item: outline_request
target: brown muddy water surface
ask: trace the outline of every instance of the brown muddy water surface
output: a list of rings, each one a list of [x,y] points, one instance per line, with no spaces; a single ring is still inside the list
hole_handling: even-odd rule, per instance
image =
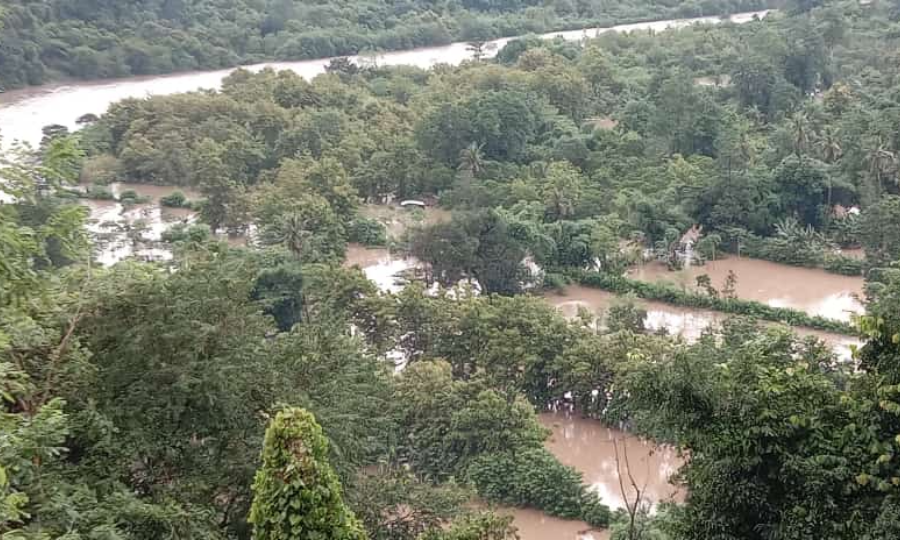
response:
[[[560,412],[540,414],[539,418],[542,425],[550,429],[552,434],[545,446],[564,464],[570,466],[582,473],[585,482],[600,495],[602,501],[613,509],[624,508],[623,492],[619,482],[619,471],[623,475],[625,494],[633,502],[634,492],[627,481],[628,473],[624,463],[627,454],[631,474],[640,488],[645,491],[647,503],[654,504],[667,501],[683,501],[684,489],[669,483],[670,478],[684,462],[673,449],[659,446],[618,430],[608,428],[599,422]],[[610,532],[604,530],[593,530],[584,522],[550,517],[538,511],[527,509],[499,508],[500,513],[512,514],[522,540],[607,540]],[[617,468],[616,444],[618,448],[620,464]]]
[[[81,203],[88,207],[90,211],[88,230],[95,236],[95,248],[96,258],[99,263],[108,266],[133,255],[156,260],[165,260],[171,256],[169,251],[152,244],[159,241],[163,231],[171,225],[181,222],[189,222],[195,219],[194,211],[186,209],[164,208],[159,205],[159,199],[176,191],[181,191],[191,200],[198,199],[200,195],[188,188],[172,186],[158,186],[143,184],[113,183],[106,187],[117,197],[126,191],[133,190],[141,196],[151,198],[147,203],[126,206],[117,201],[109,200],[79,199]],[[141,222],[145,230],[142,235],[148,242],[135,245],[127,236],[121,228],[132,227]]]
[[[709,262],[702,266],[694,266],[678,272],[670,272],[663,264],[655,262],[636,267],[630,273],[631,277],[647,282],[668,281],[689,289],[696,289],[696,277],[705,274],[709,276],[714,287],[721,291],[729,273],[733,272],[737,278],[736,289],[737,296],[743,299],[754,300],[776,307],[792,308],[816,315],[849,322],[852,314],[863,312],[862,302],[864,281],[862,277],[845,276],[829,273],[823,270],[791,266],[755,259],[729,256],[723,259]]]

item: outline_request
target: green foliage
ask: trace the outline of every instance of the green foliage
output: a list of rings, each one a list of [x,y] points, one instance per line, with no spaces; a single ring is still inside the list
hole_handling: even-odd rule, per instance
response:
[[[468,476],[482,497],[505,504],[539,508],[551,515],[567,519],[580,519],[595,527],[605,527],[609,524],[610,510],[600,502],[598,497],[582,483],[581,475],[573,469],[560,464],[550,452],[542,447],[483,455],[475,460],[468,470]]]
[[[183,192],[177,190],[170,194],[162,197],[159,200],[161,206],[173,208],[191,208],[192,204]]]
[[[161,233],[161,241],[174,244],[181,243],[191,243],[202,244],[207,242],[213,237],[210,228],[204,224],[191,224],[177,223]]]
[[[253,483],[254,498],[249,520],[253,527],[253,538],[260,540],[274,540],[331,538],[337,540],[363,539],[367,536],[353,514],[345,505],[339,480],[328,462],[327,442],[320,427],[313,416],[305,410],[288,408],[278,412],[266,432],[262,454],[262,464]]]
[[[60,75],[89,79],[154,74],[193,69],[214,69],[268,60],[297,60],[348,55],[368,51],[414,48],[463,40],[485,40],[502,36],[647,19],[692,16],[761,8],[760,2],[717,1],[707,6],[623,2],[571,4],[562,3],[539,6],[530,1],[486,2],[464,2],[451,6],[418,0],[402,6],[389,6],[369,1],[348,4],[274,0],[258,3],[243,1],[228,5],[220,0],[142,4],[119,10],[110,5],[65,4],[46,10],[31,9],[29,3],[18,0],[4,5],[2,16],[4,38],[0,45],[0,64],[5,67],[0,84],[6,88],[29,84],[39,84]],[[152,21],[152,30],[145,25]]]
[[[624,331],[639,333],[646,331],[644,322],[647,317],[647,311],[639,306],[633,297],[627,296],[626,297],[613,303],[608,310],[606,317],[606,325],[609,331],[613,332]]]
[[[101,185],[90,185],[85,190],[83,196],[86,198],[98,200],[116,200],[115,194],[109,189]]]
[[[363,217],[356,217],[347,224],[347,233],[348,241],[357,243],[371,247],[379,247],[387,245],[387,232],[385,226],[377,220]]]
[[[372,540],[418,540],[424,535],[442,534],[447,521],[467,519],[463,508],[473,495],[470,491],[452,483],[433,485],[422,481],[405,468],[389,467],[380,469],[375,474],[363,474],[354,483],[348,494],[350,504]]]
[[[302,295],[303,286],[302,271],[297,264],[286,263],[276,267],[263,269],[257,277],[255,285],[251,295],[253,299],[259,301],[264,307],[265,312],[273,317],[279,330],[285,333],[302,320],[303,294]]]
[[[454,520],[446,530],[436,531],[428,531],[420,540],[514,540],[519,538],[515,528],[512,524],[512,516],[502,517],[489,513],[483,512],[473,515],[464,517]]]
[[[403,433],[402,445],[414,470],[433,478],[458,477],[471,481],[481,496],[491,501],[538,508],[560,517],[584,519],[599,526],[606,525],[609,517],[608,509],[582,483],[580,475],[570,468],[562,465],[542,445],[547,432],[537,424],[532,407],[513,393],[504,396],[492,389],[485,389],[484,383],[478,380],[466,381],[452,379],[451,366],[444,362],[419,361],[405,369],[398,384],[397,397],[399,420]]]
[[[830,255],[825,257],[823,269],[836,274],[851,276],[860,276],[864,274],[866,263],[863,259],[839,255]]]
[[[900,220],[900,196],[888,196],[865,210],[860,218],[860,240],[866,251],[866,255],[872,265],[878,266],[883,265],[900,258]]]

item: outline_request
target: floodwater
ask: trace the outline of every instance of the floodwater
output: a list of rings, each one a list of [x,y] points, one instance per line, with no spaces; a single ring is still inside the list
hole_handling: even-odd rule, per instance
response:
[[[142,98],[152,95],[164,95],[206,89],[219,89],[222,80],[232,69],[215,71],[191,72],[162,76],[139,77],[102,81],[47,85],[11,91],[0,95],[0,132],[7,143],[16,140],[36,145],[40,142],[42,127],[52,124],[62,124],[74,130],[78,128],[76,120],[84,114],[102,115],[112,103],[128,98]],[[375,62],[379,65],[407,65],[426,68],[439,64],[455,65],[472,58],[472,53],[464,41],[449,45],[386,53],[375,58],[363,57],[351,57],[357,63]],[[611,27],[548,33],[541,37],[550,39],[559,36],[567,40],[577,41],[606,32],[660,31],[670,28],[679,28],[699,23],[715,24],[724,19],[736,23],[745,23],[766,15],[768,10],[736,14],[729,17],[710,17],[670,20],[620,25]],[[245,67],[253,72],[269,67],[279,70],[291,70],[308,79],[323,73],[330,58],[311,61],[261,64]],[[503,38],[487,44],[485,57],[493,55],[513,38]]]
[[[671,272],[661,263],[655,262],[636,267],[630,274],[633,278],[648,282],[668,281],[689,289],[696,288],[696,277],[705,274],[710,277],[713,287],[721,291],[729,273],[733,272],[737,279],[735,291],[739,298],[758,301],[774,307],[792,308],[816,315],[849,322],[852,314],[864,312],[862,302],[864,281],[862,277],[837,275],[821,270],[785,265],[757,259],[729,256],[723,259],[709,262],[702,266],[694,266],[678,272]]]
[[[161,238],[163,231],[172,225],[181,222],[192,222],[195,218],[194,212],[187,209],[164,208],[159,205],[159,199],[176,191],[181,191],[192,201],[200,196],[189,188],[170,186],[157,186],[144,184],[114,183],[107,187],[117,197],[127,190],[133,190],[140,196],[149,198],[149,202],[126,206],[115,200],[80,199],[80,202],[89,208],[90,214],[87,228],[95,238],[95,256],[98,263],[108,266],[128,257],[135,256],[153,260],[167,260],[172,256],[168,250],[155,245]],[[136,227],[140,228],[142,241],[133,241],[125,231]]]
[[[722,312],[677,306],[664,303],[635,299],[637,303],[648,312],[644,323],[649,330],[665,329],[668,333],[681,336],[690,342],[698,339],[706,328],[720,324],[731,315]],[[412,258],[402,258],[392,255],[388,250],[352,246],[348,249],[346,262],[347,266],[358,265],[370,280],[374,282],[383,290],[394,292],[401,290],[404,284],[403,273],[416,267],[417,262]],[[603,290],[571,284],[560,291],[549,291],[542,296],[551,305],[557,307],[566,318],[575,318],[581,309],[596,317],[605,314],[617,298],[614,294]],[[814,336],[830,345],[839,359],[847,361],[851,359],[852,347],[861,345],[860,341],[854,337],[794,326],[793,331],[800,336]],[[826,280],[835,277],[840,283],[842,276],[833,276],[817,270],[803,269],[766,262],[769,276],[778,275],[778,281],[784,281],[780,273],[797,271],[812,273],[811,280],[824,274]],[[842,294],[837,290],[823,290],[821,299],[817,302],[808,291],[805,297],[813,305],[827,305],[831,296]],[[778,305],[779,299],[760,296],[752,298],[771,305]],[[752,264],[766,261],[748,261]],[[716,287],[720,284],[713,278]],[[856,279],[850,278],[851,284]]]
[[[369,248],[351,243],[347,249],[345,261],[346,266],[359,266],[369,280],[375,283],[380,290],[396,293],[403,289],[405,284],[402,278],[403,273],[416,267],[418,262],[413,258],[405,258],[395,257],[385,248]]]
[[[690,341],[698,339],[707,327],[718,325],[731,315],[721,312],[678,306],[635,298],[636,303],[648,312],[644,325],[651,330],[666,329],[670,334],[679,335]],[[602,316],[617,299],[615,294],[602,290],[578,285],[570,285],[561,290],[545,293],[542,298],[555,307],[567,318],[575,318],[581,310],[585,310],[592,316]],[[860,345],[860,341],[854,337],[794,326],[792,330],[799,336],[813,336],[831,345],[838,357],[843,360],[850,360],[852,352],[851,347]]]
[[[597,492],[603,502],[613,510],[625,507],[625,497],[633,504],[636,492],[631,483],[631,478],[644,495],[641,499],[651,505],[669,501],[680,502],[684,500],[684,489],[671,483],[670,479],[684,462],[674,449],[654,444],[622,431],[608,428],[599,422],[562,412],[540,414],[539,421],[553,433],[545,446],[564,464],[570,466],[582,473],[584,482]],[[554,518],[535,510],[525,509],[501,508],[499,512],[512,514],[522,540],[605,540],[610,537],[607,530],[593,530],[585,522]]]

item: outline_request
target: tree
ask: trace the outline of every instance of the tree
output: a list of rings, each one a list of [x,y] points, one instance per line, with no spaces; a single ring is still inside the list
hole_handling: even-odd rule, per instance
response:
[[[484,56],[485,41],[469,41],[466,46],[466,50],[471,53],[472,57],[476,62],[480,62]]]
[[[203,139],[193,153],[194,169],[198,186],[205,199],[200,209],[200,214],[202,218],[214,232],[232,220],[232,209],[241,195],[238,184],[232,179],[223,159],[226,150],[211,139]]]
[[[366,538],[365,532],[343,500],[341,485],[328,460],[328,445],[321,428],[310,413],[302,409],[288,408],[278,412],[266,431],[262,455],[262,463],[253,484],[254,497],[249,519],[253,527],[253,537],[257,540],[313,540],[323,538],[338,540],[361,540]]]
[[[896,174],[898,163],[897,157],[883,137],[879,136],[877,140],[873,141],[865,151],[865,160],[868,165],[869,178],[873,182],[876,192],[881,195],[885,190],[885,180]]]
[[[866,251],[866,258],[874,266],[886,265],[900,258],[900,196],[887,196],[865,209],[861,216],[859,227],[860,240]]]
[[[558,220],[571,219],[575,214],[584,192],[585,180],[576,168],[565,162],[555,162],[550,164],[542,185],[542,194],[547,206],[546,215],[549,220]]]
[[[483,152],[484,144],[476,144],[474,142],[460,152],[458,170],[464,172],[471,178],[476,178],[482,170],[484,166],[484,157]]]

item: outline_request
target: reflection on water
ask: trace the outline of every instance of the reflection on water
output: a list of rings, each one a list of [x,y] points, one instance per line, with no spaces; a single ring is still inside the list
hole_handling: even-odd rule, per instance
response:
[[[635,492],[628,477],[629,472],[638,486],[645,494],[645,500],[651,504],[669,501],[679,501],[683,499],[683,490],[669,482],[683,462],[672,448],[662,447],[619,430],[607,428],[600,422],[561,412],[540,414],[541,423],[553,431],[546,447],[564,464],[573,467],[583,474],[585,482],[598,492],[603,502],[614,509],[625,508],[625,497],[634,502]],[[618,471],[622,473],[625,494],[620,485]],[[618,469],[616,455],[617,448],[619,455]]]
[[[573,467],[581,473],[585,482],[598,492],[603,502],[613,509],[624,508],[623,487],[619,482],[619,471],[623,475],[625,496],[634,501],[634,490],[631,486],[628,474],[629,470],[639,488],[645,492],[645,500],[652,505],[667,501],[683,502],[685,489],[671,484],[669,480],[684,462],[672,448],[659,446],[624,432],[606,427],[600,422],[559,412],[540,414],[539,421],[553,433],[545,446],[564,464]],[[499,508],[499,512],[512,514],[522,540],[608,540],[609,530],[593,530],[584,522],[550,517],[538,511],[529,509]],[[616,457],[616,444],[618,449],[619,466]],[[630,469],[625,465],[626,454]]]
[[[416,267],[416,260],[412,258],[400,258],[393,256],[386,248],[368,248],[354,244],[350,244],[347,250],[345,264],[349,266],[359,266],[369,280],[375,283],[380,290],[396,293],[403,289],[405,283],[401,276],[405,272]]]
[[[722,290],[730,270],[737,276],[736,291],[738,297],[762,302],[774,307],[786,307],[800,310],[811,314],[849,322],[852,314],[863,312],[863,307],[859,299],[863,297],[863,278],[856,276],[841,276],[821,270],[784,265],[756,259],[729,256],[723,259],[709,262],[702,266],[693,266],[680,272],[670,272],[663,264],[655,262],[636,267],[630,274],[633,278],[645,281],[668,281],[687,288],[696,288],[696,277],[705,274],[709,276],[714,287]]]
[[[41,127],[51,124],[60,124],[77,130],[76,119],[87,113],[103,114],[112,103],[128,98],[141,98],[153,95],[163,95],[193,91],[203,88],[214,89],[220,88],[221,80],[232,71],[227,69],[217,71],[193,72],[162,76],[137,77],[117,80],[41,86],[12,91],[0,95],[0,127],[6,143],[16,140],[24,141],[36,146],[41,141]],[[375,58],[379,66],[406,65],[427,68],[440,63],[455,65],[472,58],[472,52],[465,41],[449,45],[386,53]],[[721,17],[702,17],[690,19],[668,20],[545,34],[544,39],[560,36],[565,39],[577,41],[608,31],[627,32],[645,30],[661,31],[670,28],[678,28],[697,23],[715,24],[721,21]],[[310,61],[260,64],[245,68],[255,72],[268,66],[279,70],[291,70],[308,79],[323,73],[330,58]],[[767,11],[735,14],[725,18],[736,23],[745,23],[757,16],[764,17]],[[485,57],[495,55],[501,47],[514,38],[505,38],[487,44]],[[351,57],[355,62],[372,62],[372,58]]]

